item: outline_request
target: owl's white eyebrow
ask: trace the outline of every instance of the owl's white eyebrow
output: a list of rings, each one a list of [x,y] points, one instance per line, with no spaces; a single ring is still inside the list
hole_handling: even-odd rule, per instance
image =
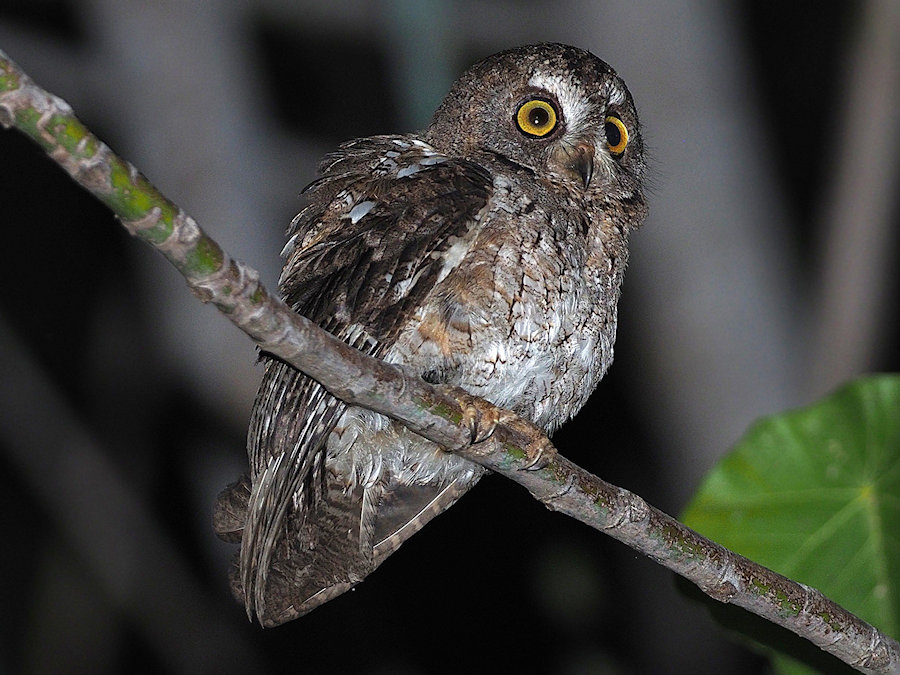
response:
[[[570,78],[566,78],[551,74],[538,72],[534,74],[528,82],[529,86],[546,90],[556,98],[569,125],[577,125],[585,116],[589,108],[590,102]]]
[[[614,86],[610,88],[611,90],[608,97],[609,104],[614,106],[623,105],[626,101],[625,93],[618,87]]]

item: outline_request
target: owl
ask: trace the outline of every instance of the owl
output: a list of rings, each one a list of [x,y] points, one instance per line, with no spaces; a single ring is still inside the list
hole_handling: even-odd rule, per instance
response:
[[[628,234],[645,218],[643,142],[634,104],[622,79],[604,62],[585,50],[559,44],[541,44],[503,51],[472,66],[455,83],[423,133],[369,137],[345,143],[321,162],[320,177],[304,190],[304,206],[290,225],[279,286],[284,299],[295,310],[356,348],[434,383],[453,384],[533,422],[549,434],[582,407],[612,361],[618,297],[626,263]],[[341,402],[316,382],[273,356],[261,354],[266,368],[251,415],[248,436],[249,473],[218,496],[214,520],[220,537],[241,544],[231,578],[234,593],[263,626],[276,626],[306,613],[356,585],[428,521],[452,505],[484,475],[484,468],[445,451],[382,415]]]

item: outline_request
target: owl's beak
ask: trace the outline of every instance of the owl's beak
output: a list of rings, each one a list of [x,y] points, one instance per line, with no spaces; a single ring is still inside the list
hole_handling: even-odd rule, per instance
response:
[[[594,169],[594,149],[592,145],[586,142],[580,142],[572,145],[562,145],[559,149],[562,156],[559,158],[562,166],[569,172],[580,179],[585,189],[587,188],[591,180]]]

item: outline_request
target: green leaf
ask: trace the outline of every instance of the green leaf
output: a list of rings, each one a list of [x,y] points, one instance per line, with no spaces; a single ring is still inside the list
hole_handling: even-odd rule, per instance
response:
[[[818,588],[832,599],[895,638],[900,636],[900,375],[864,377],[812,406],[759,421],[707,476],[684,515],[684,522],[704,535],[745,556],[799,582]],[[810,672],[793,668],[785,658],[777,660],[780,672]]]

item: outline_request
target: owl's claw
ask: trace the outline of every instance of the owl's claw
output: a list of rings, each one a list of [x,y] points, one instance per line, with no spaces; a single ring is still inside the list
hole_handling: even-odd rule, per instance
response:
[[[524,448],[528,462],[521,468],[525,470],[534,471],[543,469],[551,463],[557,454],[557,450],[547,437],[542,434],[538,435],[536,434],[532,441]]]
[[[500,409],[477,397],[462,393],[458,393],[457,398],[463,413],[462,421],[470,432],[470,443],[475,444],[487,440],[494,432],[502,417]]]

